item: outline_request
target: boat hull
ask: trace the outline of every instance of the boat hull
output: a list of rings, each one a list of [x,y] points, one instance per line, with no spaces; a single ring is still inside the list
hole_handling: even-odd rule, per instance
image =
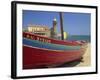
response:
[[[76,50],[71,50],[67,51],[61,50],[53,50],[45,49],[34,47],[29,46],[25,45],[23,45],[23,69],[28,69],[39,68],[51,66],[57,64],[61,64],[67,62],[75,61],[76,60],[81,59],[81,57],[82,57],[84,53],[84,49]]]
[[[53,39],[38,35],[27,32],[23,32],[23,39],[26,38],[26,42],[24,39],[23,44],[23,69],[28,69],[41,68],[50,66],[55,65],[61,64],[77,60],[82,58],[82,57],[86,50],[87,44],[86,42],[74,41],[66,41]],[[80,48],[79,49],[76,47],[80,46]],[[68,46],[71,46],[69,49]],[[38,42],[37,44],[35,43]]]
[[[23,32],[23,37],[33,40],[37,40],[43,42],[55,44],[67,45],[74,46],[82,45],[86,42],[80,41],[82,42],[78,41],[79,42],[75,41],[69,41],[65,40],[67,41],[61,40],[59,40],[46,37],[38,35],[31,33],[27,32]]]

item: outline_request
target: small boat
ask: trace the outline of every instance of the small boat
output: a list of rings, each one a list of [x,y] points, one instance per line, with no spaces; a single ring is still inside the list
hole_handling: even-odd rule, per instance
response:
[[[86,50],[87,44],[85,41],[66,41],[53,39],[42,36],[27,32],[23,32],[23,69],[32,69],[37,68],[50,67],[50,66],[62,64],[66,62],[70,62],[78,60],[80,60],[84,54]]]

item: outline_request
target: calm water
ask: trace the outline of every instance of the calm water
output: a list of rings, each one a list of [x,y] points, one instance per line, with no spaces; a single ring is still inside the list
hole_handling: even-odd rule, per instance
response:
[[[71,36],[68,36],[67,40],[84,40],[90,42],[90,39],[91,37],[87,35],[75,35]]]

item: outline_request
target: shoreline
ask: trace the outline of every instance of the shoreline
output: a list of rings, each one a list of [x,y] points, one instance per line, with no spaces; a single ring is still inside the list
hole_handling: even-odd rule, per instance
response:
[[[84,55],[83,56],[83,62],[81,62],[77,65],[75,66],[77,67],[90,66],[91,66],[91,44],[89,43],[86,45],[88,46],[86,51]]]

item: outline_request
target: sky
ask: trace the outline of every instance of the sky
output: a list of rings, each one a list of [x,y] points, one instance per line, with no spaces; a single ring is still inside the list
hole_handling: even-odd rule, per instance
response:
[[[68,33],[70,35],[90,35],[90,30],[91,32],[90,28],[91,24],[90,26],[91,22],[91,14],[89,13],[82,13],[68,12],[63,12],[63,25],[64,31]],[[50,29],[53,25],[53,19],[56,18],[57,22],[57,30],[59,34],[60,32],[60,19],[59,12],[53,12],[49,11],[51,12],[43,11],[39,11],[27,10],[23,10],[23,28],[25,28],[30,24],[41,25],[45,25],[49,27]]]

